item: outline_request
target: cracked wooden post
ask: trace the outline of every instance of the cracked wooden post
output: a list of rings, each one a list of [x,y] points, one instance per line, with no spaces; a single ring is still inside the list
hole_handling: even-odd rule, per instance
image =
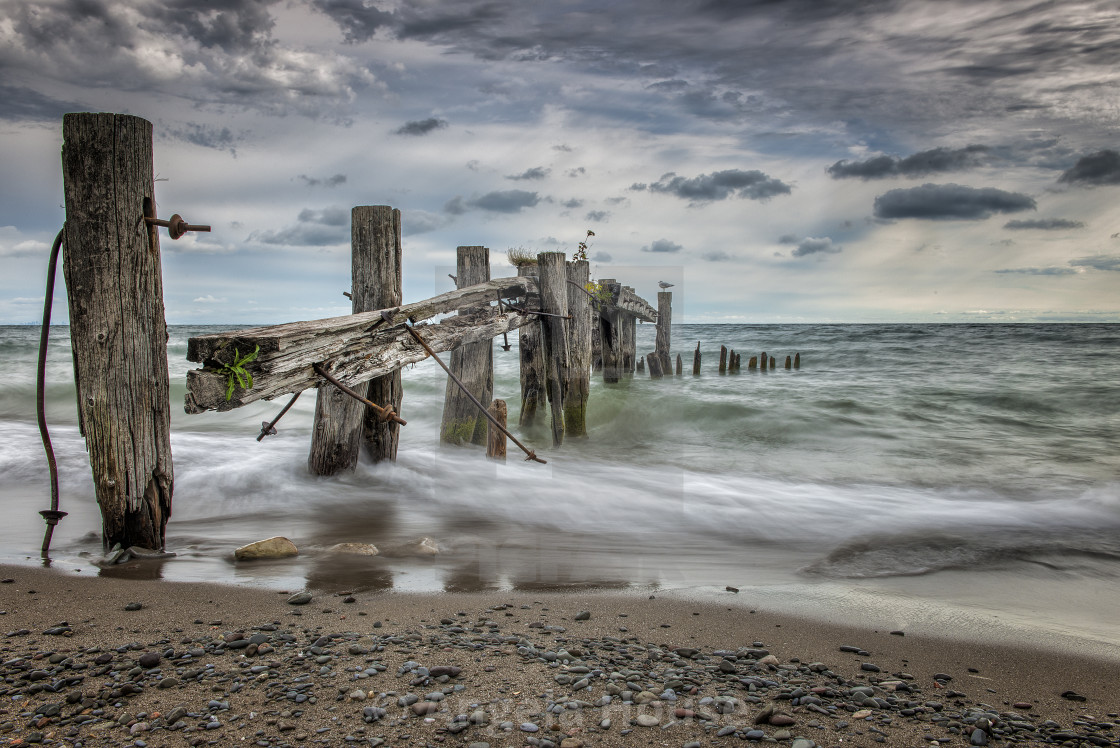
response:
[[[725,374],[727,367],[727,350],[726,346],[721,345],[720,350],[720,354],[719,365],[718,370],[720,374]]]
[[[505,462],[507,455],[507,437],[502,431],[494,426],[492,422],[487,421],[488,426],[487,457]],[[495,399],[490,405],[488,411],[501,424],[503,428],[507,426],[507,405],[504,399]]]
[[[599,330],[600,351],[603,379],[604,383],[617,383],[620,377],[622,361],[620,320],[623,316],[611,305],[604,305],[604,310],[598,315],[597,326]],[[600,288],[611,288],[618,282],[612,278],[604,278],[599,281]]]
[[[520,366],[521,406],[519,416],[519,425],[524,428],[532,427],[542,420],[543,407],[546,400],[544,385],[544,362],[541,344],[541,326],[539,318],[519,328],[518,333],[518,342]],[[536,265],[523,265],[518,268],[518,276],[538,277],[538,269]]]
[[[486,444],[488,420],[448,376],[446,387],[445,402],[441,425],[441,441],[453,444]],[[467,344],[452,351],[449,368],[481,403],[489,404],[493,395],[493,340]],[[462,288],[490,280],[489,249],[481,246],[459,246],[457,252],[456,286]],[[477,310],[465,309],[460,311],[460,316]]]
[[[661,291],[657,293],[658,311],[658,318],[656,324],[655,349],[660,358],[661,372],[672,372],[672,362],[670,357],[671,341],[672,291]]]
[[[621,349],[622,355],[621,363],[623,372],[629,375],[634,375],[637,361],[636,344],[636,334],[637,318],[630,314],[626,314],[621,321],[620,330]]]
[[[700,343],[699,340],[694,354],[693,365],[693,376],[699,376],[701,372],[701,358]]]
[[[372,461],[395,460],[399,438],[399,423],[381,422],[375,411],[328,383],[318,389],[308,468],[313,475],[332,475],[340,471],[355,469],[363,441]],[[352,314],[399,306],[402,302],[401,212],[388,206],[357,206],[352,209],[352,269],[351,290]],[[392,406],[398,413],[403,399],[400,370],[354,386],[355,391],[375,403]]]
[[[586,409],[590,391],[592,312],[591,300],[584,289],[590,280],[588,260],[566,262],[567,296],[568,311],[572,318],[568,323],[570,364],[565,376],[566,380],[564,406],[564,420],[566,435],[571,436],[586,436]]]
[[[551,412],[551,427],[554,447],[562,445],[565,436],[564,403],[567,396],[565,375],[571,363],[568,346],[568,322],[564,317],[568,316],[567,299],[567,276],[564,254],[555,252],[538,253],[539,286],[541,310],[555,316],[541,317],[542,342],[545,364],[545,388]]]
[[[79,113],[64,115],[62,160],[66,214],[63,261],[67,292],[80,433],[85,437],[97,500],[102,513],[102,544],[162,549],[173,493],[167,341],[158,232],[144,223],[145,215],[155,217],[152,123],[132,115]]]
[[[797,353],[794,358],[793,367],[795,369],[800,369],[801,362],[800,359],[800,353]]]
[[[657,351],[653,351],[645,356],[648,365],[649,373],[651,379],[662,379],[664,371],[662,365],[662,357]]]

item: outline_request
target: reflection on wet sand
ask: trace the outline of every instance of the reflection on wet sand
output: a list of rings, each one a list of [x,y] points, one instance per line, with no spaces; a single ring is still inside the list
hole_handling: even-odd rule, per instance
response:
[[[337,593],[346,591],[353,592],[373,592],[393,589],[394,573],[381,558],[343,553],[327,553],[310,559],[306,575],[308,589]]]

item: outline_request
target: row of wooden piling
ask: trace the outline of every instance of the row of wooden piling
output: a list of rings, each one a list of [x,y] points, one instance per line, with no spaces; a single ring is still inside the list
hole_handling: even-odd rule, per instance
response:
[[[666,363],[667,357],[655,350],[640,360],[637,365],[637,372],[643,372],[648,361],[650,377],[657,380],[672,372]],[[721,345],[718,369],[720,374],[741,373],[741,354]],[[759,371],[776,370],[778,359],[763,352],[758,356],[752,356],[748,361],[748,371]],[[799,352],[791,356],[785,356],[784,370],[799,370],[801,366],[801,357]],[[693,376],[700,376],[702,356],[699,341],[694,352],[692,372]],[[683,358],[677,354],[675,364],[675,376],[683,376]]]

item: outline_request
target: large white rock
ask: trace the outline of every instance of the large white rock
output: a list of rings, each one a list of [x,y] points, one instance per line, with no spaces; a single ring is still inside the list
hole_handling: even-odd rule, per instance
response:
[[[277,536],[245,545],[236,549],[233,554],[237,560],[243,560],[290,557],[298,555],[298,550],[293,542],[283,536]]]

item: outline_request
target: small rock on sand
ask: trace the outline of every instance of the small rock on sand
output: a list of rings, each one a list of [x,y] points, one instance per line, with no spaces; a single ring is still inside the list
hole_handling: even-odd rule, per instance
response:
[[[379,549],[374,545],[365,543],[349,542],[343,542],[330,547],[329,551],[333,553],[339,553],[355,555],[375,556],[379,555]]]
[[[242,560],[289,557],[298,555],[298,550],[293,542],[281,536],[274,537],[251,543],[236,549],[233,554],[237,560]]]

